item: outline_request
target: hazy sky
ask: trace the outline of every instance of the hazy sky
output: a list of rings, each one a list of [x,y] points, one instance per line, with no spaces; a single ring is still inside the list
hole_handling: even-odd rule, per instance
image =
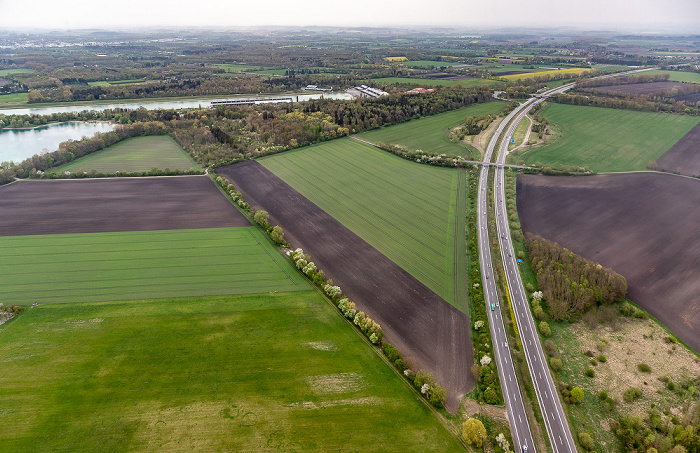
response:
[[[582,28],[632,29],[640,31],[672,31],[700,33],[700,0],[421,0],[356,0],[346,1],[294,0],[207,0],[193,1],[171,0],[123,0],[106,2],[97,0],[0,0],[0,29],[21,27],[65,29],[70,28],[114,28],[138,26],[167,26],[316,25],[367,26],[434,25],[474,27],[496,27],[508,25],[537,26],[576,26]]]

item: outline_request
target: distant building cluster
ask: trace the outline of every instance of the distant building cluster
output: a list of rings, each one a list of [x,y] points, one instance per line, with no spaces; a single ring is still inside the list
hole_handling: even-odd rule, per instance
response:
[[[332,91],[332,87],[330,88],[321,88],[316,85],[307,85],[306,87],[302,88],[302,90],[311,91],[324,91],[322,92]]]
[[[377,98],[388,94],[387,92],[374,88],[365,85],[361,85],[353,89],[357,92],[359,96],[364,96]]]
[[[421,87],[419,88],[415,88],[406,92],[406,94],[415,94],[432,93],[436,91],[434,88],[428,89],[426,89]]]

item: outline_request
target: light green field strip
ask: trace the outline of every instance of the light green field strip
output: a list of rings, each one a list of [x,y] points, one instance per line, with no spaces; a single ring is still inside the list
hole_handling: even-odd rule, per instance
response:
[[[25,102],[27,99],[27,93],[14,93],[10,94],[6,94],[0,95],[0,103],[14,103]]]
[[[109,147],[54,169],[53,171],[58,173],[66,171],[75,172],[81,169],[88,172],[94,169],[99,172],[110,173],[119,171],[126,172],[148,171],[154,168],[186,171],[192,169],[201,171],[202,169],[180,146],[175,140],[168,136],[146,136],[128,139]]]
[[[489,114],[498,114],[506,104],[499,102],[487,102],[452,111],[425,117],[419,119],[358,134],[362,139],[377,143],[389,143],[403,146],[413,150],[421,150],[432,153],[445,154],[464,155],[468,151],[465,144],[450,142],[449,133],[451,129],[462,123],[467,116],[473,116],[477,117]]]
[[[455,202],[456,197],[466,197],[466,188],[458,180],[466,177],[463,171],[414,164],[371,147],[348,139],[341,139],[263,159],[259,162],[447,301],[461,310],[465,309],[461,290],[455,293],[452,279],[463,274],[463,262],[458,256],[466,253],[454,241],[455,230],[454,217],[466,217],[465,204]],[[461,268],[459,273],[445,272],[456,267]]]
[[[550,103],[543,110],[541,114],[560,129],[562,136],[554,141],[525,155],[527,165],[539,164],[557,164],[586,166],[595,171],[622,171],[645,170],[649,164],[659,158],[700,121],[697,117],[648,112],[642,112],[583,106],[576,106]]]
[[[283,291],[306,290],[309,286],[299,274],[254,227],[134,232],[0,237],[0,274],[4,277],[0,291],[3,303],[10,304],[69,302],[223,294],[233,294],[266,291]]]
[[[371,81],[372,85],[381,84],[409,84],[419,86],[454,86],[458,84],[464,87],[488,85],[503,84],[503,82],[489,79],[477,79],[455,80],[433,79],[425,79],[401,77],[386,77],[373,79]]]
[[[0,430],[0,450],[11,452],[73,451],[80,452],[222,452],[283,451],[287,452],[370,451],[464,452],[458,440],[371,349],[315,290],[297,292],[46,305],[30,308],[14,320],[0,327],[0,424],[14,428]]]
[[[653,70],[651,71],[646,71],[639,74],[642,75],[650,75],[665,74],[669,74],[669,81],[681,82],[692,83],[700,84],[700,73],[676,71]]]

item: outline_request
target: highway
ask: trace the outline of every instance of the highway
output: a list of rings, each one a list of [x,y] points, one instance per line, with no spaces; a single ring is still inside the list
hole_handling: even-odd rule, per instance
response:
[[[520,275],[511,237],[506,206],[504,181],[505,161],[508,151],[508,144],[517,126],[531,108],[549,97],[575,87],[572,82],[536,95],[514,109],[499,125],[487,147],[480,176],[477,205],[479,210],[477,223],[482,279],[495,357],[498,369],[514,443],[514,452],[536,452],[507,341],[496,285],[494,281],[488,225],[488,177],[491,166],[495,167],[494,188],[494,213],[501,256],[508,290],[525,357],[552,449],[556,453],[576,453],[576,446],[540,341]],[[600,76],[605,78],[646,71],[650,68]],[[500,139],[500,146],[495,165],[489,163]]]
[[[512,246],[505,207],[504,164],[509,141],[516,127],[531,107],[550,95],[570,89],[574,84],[567,84],[539,95],[514,109],[500,124],[489,143],[483,161],[490,162],[494,151],[502,135],[501,146],[497,158],[494,197],[495,215],[501,252],[509,290],[527,362],[554,452],[576,452],[576,448],[565,416],[544,356],[529,308],[527,297],[524,292]],[[509,348],[493,273],[488,223],[488,177],[490,166],[484,165],[480,174],[477,206],[479,210],[477,219],[482,279],[494,351],[513,439],[515,452],[532,452],[536,451]]]

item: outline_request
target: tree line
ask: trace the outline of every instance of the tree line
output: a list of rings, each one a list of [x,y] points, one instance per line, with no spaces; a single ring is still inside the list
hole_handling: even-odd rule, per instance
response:
[[[593,306],[624,300],[627,290],[626,279],[612,270],[578,256],[556,243],[526,232],[526,247],[537,278],[538,286],[542,292],[550,314],[555,321],[569,319],[574,315],[583,313]]]

